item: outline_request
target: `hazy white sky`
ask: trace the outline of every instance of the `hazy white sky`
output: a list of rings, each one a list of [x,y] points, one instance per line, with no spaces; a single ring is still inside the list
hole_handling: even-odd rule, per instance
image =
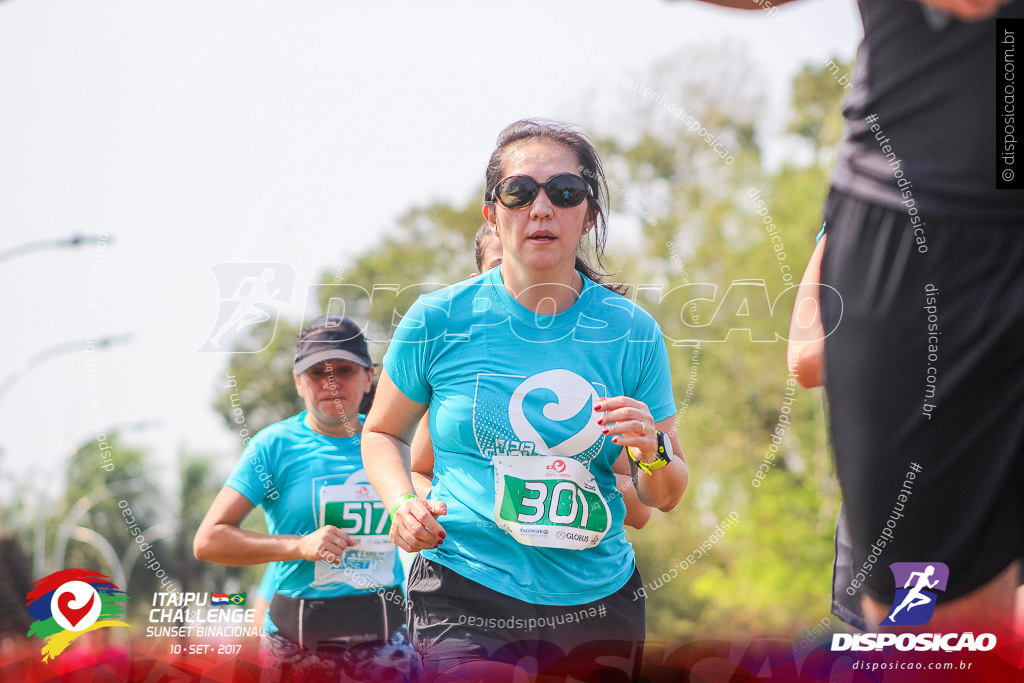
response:
[[[0,400],[0,496],[56,498],[67,453],[94,435],[93,414],[109,427],[159,418],[160,425],[125,436],[152,451],[159,481],[173,482],[177,448],[220,454],[225,472],[237,457],[240,443],[209,407],[228,360],[220,353],[196,353],[212,332],[220,301],[213,265],[234,262],[285,262],[295,270],[296,286],[285,314],[300,315],[316,275],[370,248],[376,235],[408,207],[441,198],[461,202],[477,189],[498,130],[525,115],[565,119],[584,125],[609,118],[589,105],[638,96],[614,84],[614,73],[640,75],[684,46],[716,46],[727,40],[748,50],[761,67],[777,125],[784,114],[787,82],[815,53],[777,18],[684,2],[587,0],[503,3],[451,0],[362,3],[269,1],[5,0],[0,12],[0,253],[30,241],[107,230],[112,237],[105,249],[48,249],[0,262],[0,286],[7,332],[0,337],[0,383],[20,361],[56,344],[131,332],[133,342],[95,353],[95,376],[90,386],[84,351],[59,355],[28,371]],[[786,17],[825,51],[851,60],[861,31],[853,0],[809,0],[786,7]]]

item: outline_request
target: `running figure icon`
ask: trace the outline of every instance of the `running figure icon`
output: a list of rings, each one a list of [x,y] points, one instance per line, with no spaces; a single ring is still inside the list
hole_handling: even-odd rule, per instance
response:
[[[934,588],[939,582],[939,578],[932,582],[927,581],[935,572],[935,567],[929,564],[923,572],[911,572],[903,589],[909,588],[915,577],[919,577],[915,586],[910,589],[899,606],[892,611],[887,618],[889,622],[895,624],[895,615],[906,606],[908,612],[915,607],[931,603],[936,598],[931,594],[923,594],[922,591],[926,588]]]
[[[228,321],[221,326],[210,342],[213,346],[218,347],[220,338],[233,326],[238,332],[244,327],[268,320],[271,315],[265,311],[260,309],[257,304],[272,301],[280,292],[280,287],[273,292],[269,292],[267,285],[273,280],[274,274],[273,268],[264,268],[259,278],[247,277],[240,282],[233,295],[227,301],[238,302],[238,307]],[[248,292],[243,295],[243,291],[248,284]]]
[[[238,348],[236,339],[247,328],[272,320],[276,324],[281,308],[290,303],[295,277],[294,269],[286,263],[223,263],[212,266],[220,292],[217,316],[209,337],[200,348],[200,352],[257,352],[262,349]]]

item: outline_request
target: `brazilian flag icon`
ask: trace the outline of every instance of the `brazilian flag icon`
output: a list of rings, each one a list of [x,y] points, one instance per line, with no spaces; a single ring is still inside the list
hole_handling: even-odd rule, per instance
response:
[[[243,593],[239,594],[229,594],[229,602],[234,605],[239,606],[244,605],[246,601],[246,597],[247,593]]]

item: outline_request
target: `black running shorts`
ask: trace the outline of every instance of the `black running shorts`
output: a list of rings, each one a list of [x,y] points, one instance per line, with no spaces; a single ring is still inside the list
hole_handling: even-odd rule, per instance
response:
[[[883,603],[892,601],[896,585],[888,566],[894,562],[943,562],[949,566],[949,582],[939,601],[955,598],[983,586],[1024,553],[1024,225],[944,223],[941,216],[921,216],[912,205],[900,210],[882,208],[833,192],[826,206],[828,238],[822,265],[822,283],[834,288],[842,298],[822,297],[824,329],[835,330],[825,341],[825,379],[832,444],[849,524],[853,559],[852,578],[845,590],[866,594]]]
[[[609,667],[621,670],[632,680],[639,674],[645,631],[645,599],[637,593],[643,584],[636,569],[629,581],[618,591],[603,599],[577,606],[539,605],[525,602],[491,589],[464,577],[447,567],[417,555],[410,570],[408,586],[408,622],[413,645],[420,653],[427,673],[439,674],[476,661],[500,662],[554,675],[571,673],[580,678]]]

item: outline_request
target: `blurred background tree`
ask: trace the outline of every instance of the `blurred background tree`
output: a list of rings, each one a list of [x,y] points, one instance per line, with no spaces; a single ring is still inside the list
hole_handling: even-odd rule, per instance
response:
[[[252,327],[245,344],[255,343],[254,348],[264,349],[254,353],[231,353],[223,380],[218,381],[212,408],[224,419],[226,427],[237,435],[244,429],[249,437],[267,426],[304,410],[304,404],[295,389],[292,373],[295,350],[295,340],[299,330],[298,324],[283,320],[269,320]]]
[[[152,467],[144,450],[122,446],[122,438],[113,430],[107,439],[113,458],[110,470],[97,466],[102,462],[97,442],[92,438],[71,457],[67,470],[67,485],[62,503],[47,522],[48,547],[52,549],[51,570],[69,567],[93,568],[103,572],[130,595],[150,596],[155,591],[238,592],[260,581],[260,568],[227,567],[196,560],[192,552],[192,540],[198,525],[223,482],[223,473],[214,468],[214,458],[179,453],[178,496],[166,496],[152,475]],[[148,621],[149,598],[128,602],[137,611],[127,616],[142,621]],[[261,511],[246,519],[244,528],[266,531]],[[122,513],[128,508],[145,542],[138,543]],[[153,552],[153,558],[145,558],[146,549]],[[157,576],[157,570],[163,570],[166,576]]]
[[[167,539],[168,547],[166,555],[169,571],[182,591],[205,593],[210,592],[230,593],[249,592],[248,602],[255,599],[255,589],[261,579],[265,565],[257,565],[242,567],[228,566],[197,560],[193,553],[193,540],[198,527],[226,478],[223,464],[234,464],[231,458],[186,453],[183,448],[179,454],[180,492],[173,536]],[[247,516],[241,525],[243,529],[266,533],[267,529],[262,508],[257,508]]]
[[[175,510],[167,509],[147,462],[145,450],[126,446],[119,430],[113,429],[106,434],[103,451],[96,439],[90,438],[71,455],[64,470],[66,477],[63,498],[47,517],[47,546],[50,550],[48,572],[70,567],[89,568],[102,572],[130,595],[149,595],[159,588],[160,581],[152,570],[145,567],[146,560],[140,556],[140,545],[130,530],[123,512],[128,509],[139,528],[139,532],[166,570],[167,546],[162,542],[171,532]],[[140,601],[134,605],[140,611],[146,606]],[[109,459],[101,455],[109,449]]]
[[[642,221],[646,251],[621,265],[625,282],[663,282],[662,293],[687,284],[686,296],[640,297],[638,301],[660,321],[670,345],[676,399],[685,409],[677,423],[690,468],[691,486],[679,507],[668,515],[657,512],[642,532],[630,531],[642,574],[648,578],[648,620],[652,638],[682,639],[768,633],[788,635],[829,615],[834,522],[838,509],[838,494],[824,436],[825,426],[818,391],[791,390],[792,411],[778,457],[759,488],[751,483],[765,458],[786,394],[785,341],[796,285],[812,250],[828,185],[828,170],[817,161],[834,149],[840,127],[839,100],[843,91],[830,73],[808,65],[793,81],[795,119],[788,130],[814,149],[813,163],[765,168],[756,123],[763,108],[756,84],[744,83],[744,76],[756,80],[757,71],[741,54],[709,56],[720,72],[705,64],[688,72],[711,83],[691,82],[677,71],[693,63],[694,56],[684,52],[663,70],[669,78],[646,77],[643,81],[681,107],[728,148],[733,161],[725,164],[710,144],[652,99],[636,97],[634,120],[646,122],[633,146],[603,144],[614,151],[607,164],[626,197],[639,197],[653,219]],[[729,514],[736,512],[741,523],[712,546],[712,552],[683,570],[678,563],[703,544]],[[768,216],[781,238],[782,252],[775,251],[764,221]],[[656,580],[675,566],[680,577],[663,584]],[[765,202],[766,216],[757,215],[752,193]],[[698,295],[714,300],[684,305]],[[685,397],[692,381],[692,399]]]

